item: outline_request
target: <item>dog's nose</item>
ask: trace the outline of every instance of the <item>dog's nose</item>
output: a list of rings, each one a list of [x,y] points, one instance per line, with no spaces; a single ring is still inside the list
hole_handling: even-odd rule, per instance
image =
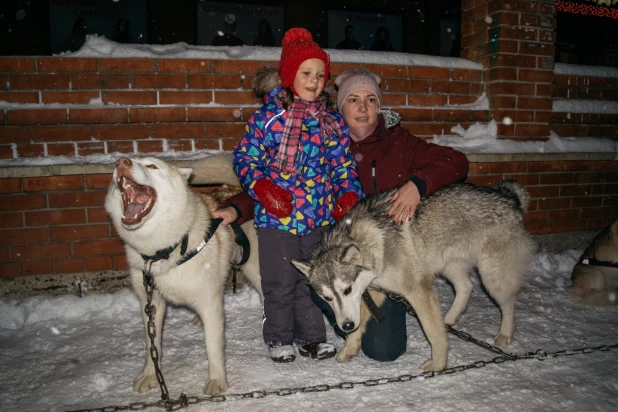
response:
[[[132,163],[130,159],[124,157],[120,157],[116,162],[116,168],[121,171],[127,169],[129,169],[132,165]]]
[[[349,322],[345,322],[342,326],[342,329],[347,332],[351,331],[355,329],[355,325],[354,322],[348,321]]]

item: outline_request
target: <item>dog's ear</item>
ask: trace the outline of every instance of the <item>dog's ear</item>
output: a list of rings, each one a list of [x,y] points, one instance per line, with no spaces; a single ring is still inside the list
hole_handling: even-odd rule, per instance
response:
[[[178,168],[179,173],[188,181],[193,171],[193,168]]]
[[[345,248],[342,254],[340,259],[341,263],[345,264],[354,265],[360,265],[362,262],[362,258],[360,250],[356,246],[352,244]]]
[[[292,258],[291,262],[296,268],[308,278],[310,277],[312,266],[310,262],[297,260]]]

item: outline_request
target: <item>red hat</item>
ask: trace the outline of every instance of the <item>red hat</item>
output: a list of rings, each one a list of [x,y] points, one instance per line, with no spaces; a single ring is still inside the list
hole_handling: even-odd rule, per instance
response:
[[[310,32],[303,28],[292,28],[285,33],[282,42],[282,51],[279,66],[279,71],[282,87],[289,87],[293,85],[299,66],[306,60],[314,58],[321,60],[325,65],[325,79],[328,80],[330,68],[330,62],[328,54],[323,50],[312,40],[312,36]]]

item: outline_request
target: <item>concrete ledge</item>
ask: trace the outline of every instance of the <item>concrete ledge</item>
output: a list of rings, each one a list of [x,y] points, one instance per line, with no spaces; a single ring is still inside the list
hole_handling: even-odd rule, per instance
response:
[[[132,287],[128,271],[108,270],[110,271],[95,271],[72,273],[0,278],[0,297],[21,300],[32,296],[43,295],[56,295],[71,294],[79,296],[102,293],[113,293],[119,290]],[[236,272],[236,286],[239,290],[245,284],[245,280],[241,273]],[[230,273],[226,286],[226,290],[233,290],[232,274]]]
[[[500,153],[496,154],[484,153],[469,153],[465,155],[470,163],[493,162],[513,162],[536,161],[562,161],[607,160],[614,160],[617,154],[613,152],[574,152],[572,153],[564,152],[562,153]]]
[[[614,160],[616,157],[616,153],[611,152],[575,152],[573,153],[470,153],[465,155],[471,163],[492,162],[513,162],[536,161],[561,161],[568,160],[572,161],[597,160]],[[113,164],[66,164],[64,165],[15,166],[0,167],[0,178],[13,178],[47,176],[82,175],[113,173]],[[187,166],[187,161],[178,160],[169,163]]]

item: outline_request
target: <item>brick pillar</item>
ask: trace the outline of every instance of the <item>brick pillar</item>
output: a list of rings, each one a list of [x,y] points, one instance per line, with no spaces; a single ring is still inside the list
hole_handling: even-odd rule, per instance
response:
[[[491,114],[498,124],[498,135],[502,137],[530,140],[544,139],[549,135],[552,107],[553,75],[556,34],[556,11],[553,0],[533,1],[509,0],[462,0],[461,30],[462,34],[462,57],[481,63],[485,68],[483,77],[491,110]]]

